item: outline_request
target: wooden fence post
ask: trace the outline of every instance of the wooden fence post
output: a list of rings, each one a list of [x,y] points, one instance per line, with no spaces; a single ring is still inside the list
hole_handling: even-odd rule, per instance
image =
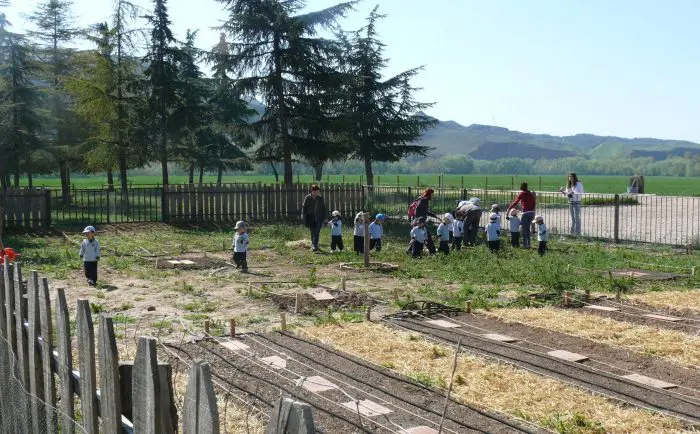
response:
[[[32,396],[42,398],[44,397],[44,388],[42,367],[43,367],[42,359],[38,344],[38,338],[40,334],[38,293],[39,281],[38,271],[31,271],[27,286],[28,310],[28,345],[30,392]],[[42,409],[42,405],[38,399],[30,399],[31,411],[31,417],[36,433],[44,430],[40,423],[44,415]]]
[[[133,422],[135,432],[141,434],[163,434],[161,415],[160,389],[157,360],[156,339],[148,337],[140,337],[138,345],[133,370],[132,396],[133,402]]]
[[[3,277],[5,288],[5,296],[6,328],[6,336],[9,346],[9,351],[16,354],[17,344],[15,326],[14,310],[15,302],[14,294],[13,267],[6,261],[3,267]]]
[[[83,422],[83,426],[87,434],[98,434],[98,402],[96,392],[97,387],[96,382],[95,353],[94,328],[90,310],[90,302],[86,299],[78,299],[76,313],[78,348],[80,379],[80,393],[81,411]]]
[[[29,368],[29,348],[28,333],[24,326],[24,320],[28,315],[27,301],[23,295],[23,284],[21,266],[20,262],[15,262],[14,267],[14,282],[15,304],[14,315],[17,339],[17,365],[19,369],[19,379],[25,390],[30,390]],[[25,400],[26,408],[24,409],[26,416],[23,421],[25,432],[33,432],[30,400],[23,396]]]
[[[64,290],[63,288],[57,288],[56,310],[56,319],[58,346],[58,374],[60,381],[60,387],[61,433],[75,433],[75,428],[73,424],[74,410],[73,395],[74,397],[74,387],[72,373],[72,341],[70,333],[70,326],[69,313]]]
[[[99,336],[98,347],[100,378],[100,413],[103,431],[107,433],[119,433],[121,430],[121,403],[119,369],[119,358],[112,318],[100,314],[99,321]]]
[[[183,434],[219,434],[219,419],[217,403],[211,379],[210,364],[199,361],[195,361],[190,370],[189,379],[186,391],[183,408]]]
[[[172,368],[170,364],[158,362],[158,369],[159,393],[158,398],[160,403],[159,407],[161,412],[159,416],[161,421],[162,434],[176,434],[178,427],[178,420],[177,409],[174,402],[174,396],[172,380]]]
[[[49,433],[58,432],[57,415],[55,411],[56,403],[56,396],[54,374],[52,369],[53,347],[53,340],[52,319],[48,281],[46,278],[41,278],[38,290],[40,326],[40,331],[42,339],[41,345],[43,376],[44,400],[46,404],[45,409],[45,419],[46,417],[45,432]]]
[[[369,226],[370,214],[365,212],[363,215],[364,237],[364,267],[369,269],[370,263],[370,239]]]

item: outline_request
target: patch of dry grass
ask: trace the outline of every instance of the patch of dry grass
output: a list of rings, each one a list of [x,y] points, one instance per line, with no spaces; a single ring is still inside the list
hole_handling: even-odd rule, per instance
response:
[[[680,423],[675,419],[641,410],[624,408],[605,398],[592,395],[567,384],[506,365],[489,361],[481,357],[460,354],[452,396],[469,404],[494,410],[562,432],[591,433],[624,433],[635,432],[676,433],[682,430]],[[454,348],[435,344],[418,335],[392,329],[379,324],[363,323],[339,326],[327,326],[298,329],[299,333],[315,338],[338,349],[392,369],[407,376],[441,387],[448,383],[454,356]]]
[[[693,291],[663,291],[629,295],[625,299],[633,303],[637,302],[656,307],[665,308],[681,311],[687,311],[695,313],[700,313],[700,291],[695,290]]]
[[[696,368],[700,365],[700,338],[681,332],[634,324],[603,317],[549,307],[542,308],[509,309],[498,309],[481,313],[496,317],[506,322],[515,322],[565,333],[604,343],[626,348],[646,354],[659,356],[687,367]]]

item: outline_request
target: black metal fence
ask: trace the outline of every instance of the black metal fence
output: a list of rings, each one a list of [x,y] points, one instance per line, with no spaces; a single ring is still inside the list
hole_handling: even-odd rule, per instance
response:
[[[70,196],[64,197],[60,190],[51,190],[51,198],[52,222],[56,225],[124,223],[133,222],[157,222],[162,220],[162,188],[150,187],[141,187],[124,190],[120,188],[111,189],[70,189]]]

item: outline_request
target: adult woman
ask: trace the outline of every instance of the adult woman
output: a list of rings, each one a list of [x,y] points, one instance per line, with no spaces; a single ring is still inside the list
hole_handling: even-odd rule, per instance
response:
[[[464,239],[464,244],[467,246],[473,246],[475,243],[479,228],[482,213],[482,209],[480,207],[480,199],[474,197],[466,201],[462,201],[458,204],[458,208],[456,212],[457,218],[463,221]]]
[[[510,211],[520,203],[522,212],[521,219],[521,228],[523,244],[522,248],[531,248],[531,225],[535,216],[536,200],[535,194],[533,192],[529,191],[527,182],[522,182],[520,186],[520,192],[508,207],[505,215],[510,215]]]
[[[581,235],[581,202],[583,198],[584,192],[583,184],[579,180],[576,174],[572,172],[568,176],[567,188],[560,188],[561,193],[567,196],[569,204],[569,208],[571,219],[570,235]]]
[[[302,207],[302,218],[304,221],[306,227],[310,229],[312,246],[312,250],[315,252],[319,252],[319,241],[320,231],[323,225],[327,223],[327,216],[328,212],[322,196],[320,196],[320,188],[317,184],[313,184],[311,188],[311,193],[305,197]]]
[[[424,192],[422,196],[418,200],[418,204],[415,210],[415,218],[422,219],[427,225],[428,219],[427,221],[428,216],[435,218],[439,218],[429,210],[429,201],[432,200],[435,191],[431,188],[427,188]],[[429,253],[432,255],[436,253],[436,249],[429,229],[426,229],[427,236],[426,243]]]

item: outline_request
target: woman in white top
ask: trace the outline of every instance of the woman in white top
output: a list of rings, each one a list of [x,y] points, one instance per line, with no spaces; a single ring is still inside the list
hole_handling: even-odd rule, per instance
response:
[[[581,235],[581,204],[584,194],[583,184],[580,182],[575,173],[570,173],[568,177],[567,188],[560,188],[560,192],[568,197],[569,207],[571,219],[570,235]]]

